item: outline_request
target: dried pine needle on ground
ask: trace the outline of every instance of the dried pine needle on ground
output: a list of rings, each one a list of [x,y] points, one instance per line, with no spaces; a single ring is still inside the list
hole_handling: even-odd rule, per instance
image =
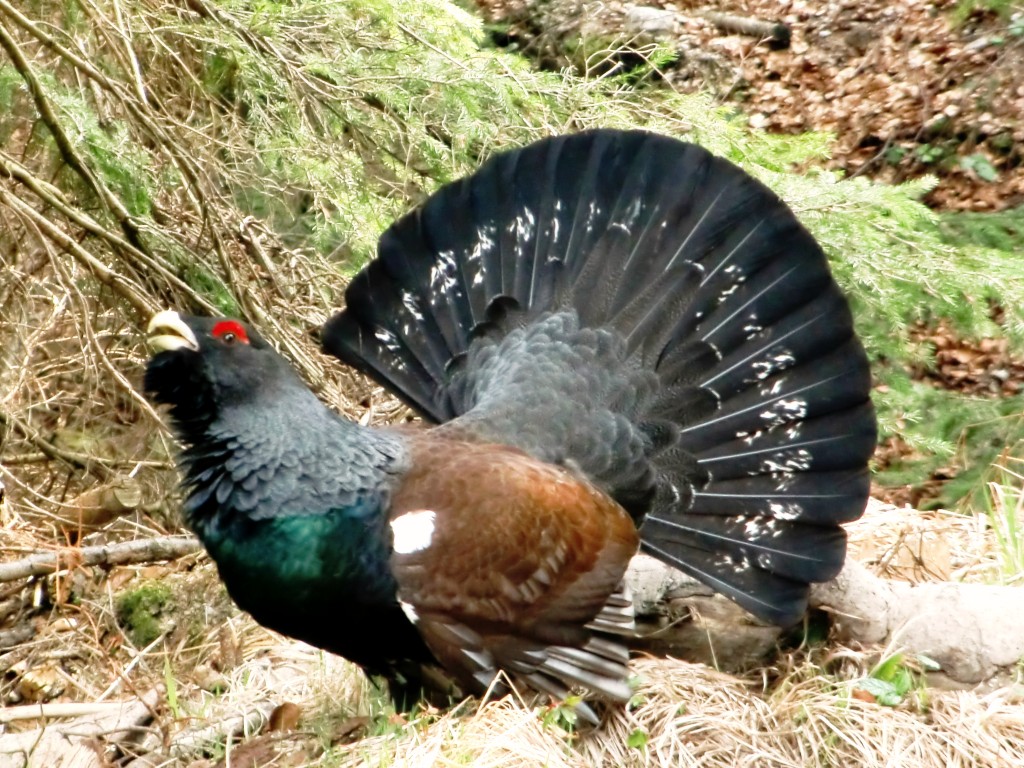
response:
[[[1024,688],[1013,686],[986,693],[929,690],[908,661],[907,684],[897,700],[886,706],[868,694],[878,669],[879,652],[827,647],[785,655],[760,677],[729,676],[704,666],[670,659],[638,658],[631,663],[637,677],[637,693],[629,709],[616,711],[599,731],[578,733],[567,727],[566,711],[540,698],[469,701],[449,711],[393,712],[358,670],[338,658],[269,634],[243,616],[234,616],[221,634],[211,630],[191,647],[160,645],[130,653],[96,644],[89,630],[65,633],[62,649],[92,658],[96,680],[83,673],[58,699],[85,702],[103,699],[102,684],[115,673],[123,682],[107,700],[131,700],[158,686],[161,693],[147,737],[131,750],[151,766],[226,765],[393,766],[600,766],[1008,766],[1024,754]],[[5,742],[44,724],[39,719],[2,722],[0,765],[6,765]],[[229,667],[232,647],[242,652],[234,668],[211,673],[210,660]],[[49,732],[75,732],[67,720],[46,721]],[[292,722],[273,722],[281,711],[293,708]]]
[[[893,707],[858,699],[853,683],[837,679],[806,659],[800,662],[765,695],[756,682],[722,674],[703,666],[665,659],[638,659],[633,666],[641,680],[633,707],[615,714],[599,732],[572,734],[558,722],[560,712],[541,700],[519,701],[514,696],[476,706],[468,714],[427,712],[406,719],[392,715],[366,724],[362,739],[329,747],[326,753],[314,759],[307,741],[300,765],[395,766],[464,765],[522,768],[542,765],[560,768],[598,766],[1010,766],[1024,751],[1024,718],[1019,691],[1004,689],[985,695],[962,692],[932,691]],[[847,661],[858,656],[847,651]]]

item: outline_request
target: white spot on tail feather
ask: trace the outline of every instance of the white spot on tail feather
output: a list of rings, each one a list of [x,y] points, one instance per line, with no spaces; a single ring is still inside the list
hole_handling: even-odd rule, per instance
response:
[[[458,285],[457,274],[457,265],[453,251],[447,250],[437,253],[436,262],[431,269],[431,285],[435,293],[447,298]]]
[[[401,295],[402,304],[407,311],[411,314],[413,318],[420,322],[424,321],[424,315],[420,306],[419,301],[415,294],[408,291],[403,291]]]
[[[778,529],[777,521],[771,518],[745,517],[740,516],[736,521],[743,525],[744,533],[748,541],[753,541],[766,538],[775,538],[781,535],[782,531]]]
[[[777,352],[766,357],[765,359],[753,362],[751,367],[757,380],[764,380],[775,373],[791,366],[795,361],[795,356],[789,349],[782,349]]]
[[[520,214],[509,224],[508,229],[509,233],[515,235],[520,241],[527,241],[533,239],[536,228],[536,217],[533,211],[528,208],[523,208]]]
[[[400,351],[401,347],[394,333],[386,329],[382,329],[378,328],[375,332],[375,337],[385,348],[394,353]]]
[[[494,237],[495,231],[493,224],[488,224],[490,225],[477,227],[477,240],[468,256],[469,263],[476,263],[481,261],[485,253],[488,253],[494,249],[495,243]]]
[[[436,518],[435,512],[431,510],[418,510],[403,514],[390,521],[393,534],[393,551],[398,554],[411,554],[428,548],[431,544]]]
[[[782,503],[780,502],[770,502],[768,506],[773,517],[778,520],[786,521],[798,519],[803,514],[803,509],[799,504],[791,502]]]
[[[760,418],[771,427],[805,418],[808,412],[808,402],[800,398],[780,398],[771,404],[768,409],[759,414]]]

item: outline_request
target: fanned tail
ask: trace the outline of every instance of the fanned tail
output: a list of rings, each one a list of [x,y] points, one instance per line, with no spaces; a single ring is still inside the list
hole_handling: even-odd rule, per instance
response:
[[[324,348],[378,380],[432,421],[522,448],[546,460],[574,465],[621,502],[641,523],[642,549],[719,589],[761,618],[783,624],[796,620],[805,608],[808,583],[834,577],[846,556],[842,524],[861,515],[868,492],[867,463],[876,441],[868,365],[848,309],[819,246],[776,195],[739,169],[695,146],[647,133],[600,130],[545,141],[493,158],[471,177],[447,186],[381,236],[378,257],[349,285],[346,309],[326,324]]]

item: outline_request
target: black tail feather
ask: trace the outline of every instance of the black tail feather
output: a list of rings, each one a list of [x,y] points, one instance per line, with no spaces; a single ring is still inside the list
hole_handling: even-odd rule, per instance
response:
[[[716,482],[713,487],[693,492],[695,511],[707,515],[755,517],[768,517],[797,522],[810,531],[810,526],[828,526],[853,521],[861,515],[869,489],[869,478],[866,472],[857,468],[830,472],[802,473],[774,478],[759,475]]]
[[[691,551],[699,549],[705,552],[708,559],[721,561],[720,571],[725,570],[726,563],[737,570],[758,568],[784,578],[806,582],[817,582],[829,579],[842,564],[843,557],[835,545],[846,543],[843,529],[832,527],[812,529],[789,525],[775,518],[751,517],[725,517],[701,515],[673,515],[662,518],[651,514],[644,521],[645,532],[663,544],[672,543]]]
[[[839,524],[859,516],[868,493],[867,463],[876,439],[867,360],[853,330],[851,315],[819,246],[774,193],[732,165],[694,146],[641,132],[595,131],[541,142],[491,159],[474,176],[448,186],[381,236],[378,258],[353,280],[346,294],[347,309],[328,322],[323,335],[326,350],[373,376],[430,419],[522,447],[544,459],[575,464],[641,519],[642,548],[709,583],[763,618],[792,622],[805,607],[807,582],[830,578],[841,566],[846,544]]]
[[[646,553],[676,567],[683,572],[707,584],[762,620],[784,626],[789,625],[807,609],[807,582],[793,580],[771,572],[752,567],[747,560],[737,558],[726,552],[712,551],[660,536],[653,535],[641,541],[641,550]]]
[[[824,415],[841,412],[865,403],[864,394],[870,383],[866,369],[852,364],[851,347],[859,352],[859,345],[852,340],[824,356],[761,381],[728,398],[719,400],[719,408],[709,417],[683,425],[680,444],[695,455],[708,448],[738,439],[746,441],[753,447],[759,447],[762,441],[776,438],[776,433],[793,424],[786,433],[793,440],[800,439],[803,423]],[[666,415],[667,408],[663,407],[658,412]],[[681,421],[687,414],[680,414]]]
[[[804,420],[799,425],[799,434],[794,434],[794,430],[775,429],[756,440],[742,438],[721,442],[706,449],[697,456],[697,463],[708,472],[716,484],[726,480],[755,476],[770,478],[774,472],[782,476],[803,471],[806,464],[813,460],[815,472],[842,470],[856,463],[858,456],[873,448],[874,435],[862,429],[863,419],[871,417],[863,403],[859,407]]]

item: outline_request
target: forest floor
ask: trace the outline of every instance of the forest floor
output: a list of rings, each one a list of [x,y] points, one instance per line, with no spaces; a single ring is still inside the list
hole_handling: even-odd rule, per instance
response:
[[[163,563],[81,562],[95,548],[136,537],[166,538],[142,516],[128,515],[103,530],[87,534],[78,550],[53,548],[65,567],[28,585],[21,579],[0,583],[8,609],[36,600],[50,603],[49,612],[0,633],[28,632],[18,645],[0,656],[4,704],[0,709],[0,767],[5,768],[179,768],[216,768],[473,765],[509,768],[680,765],[728,768],[743,764],[796,768],[815,766],[915,767],[1010,766],[1024,747],[1024,688],[1004,681],[968,692],[930,687],[925,658],[893,648],[862,647],[811,638],[753,669],[732,674],[705,664],[640,655],[632,662],[637,692],[628,708],[614,708],[598,732],[578,732],[564,709],[532,695],[469,701],[448,711],[426,706],[407,713],[395,712],[357,668],[338,658],[264,630],[230,604],[205,554],[195,550]],[[875,504],[864,518],[850,526],[851,556],[884,578],[915,584],[946,580],[989,583],[1003,571],[999,534],[985,519],[949,513],[922,513]],[[40,551],[39,530],[15,516],[8,529],[23,532],[26,550]],[[7,561],[1,575],[25,561]]]
[[[935,208],[983,211],[1004,210],[1024,203],[1024,3],[1007,0],[829,0],[723,0],[714,4],[714,17],[703,3],[662,0],[592,2],[585,0],[554,0],[567,8],[558,15],[560,29],[542,28],[533,9],[547,5],[524,0],[475,0],[502,40],[539,56],[550,65],[573,64],[574,34],[579,31],[630,41],[639,48],[654,39],[678,57],[659,66],[664,81],[680,91],[711,90],[725,105],[736,104],[754,127],[777,133],[830,132],[837,138],[828,166],[851,175],[865,175],[891,183],[932,173],[939,181],[926,200]],[[765,36],[733,33],[729,18],[784,24],[790,43],[783,48]],[[564,60],[550,53],[560,42]]]

